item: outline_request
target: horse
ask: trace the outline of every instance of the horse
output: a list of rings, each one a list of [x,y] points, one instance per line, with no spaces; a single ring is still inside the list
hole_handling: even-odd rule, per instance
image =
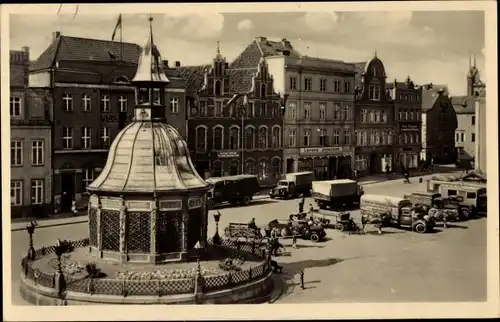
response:
[[[370,224],[374,225],[377,229],[378,230],[378,234],[381,235],[382,233],[382,227],[387,226],[390,216],[388,213],[372,213],[368,214],[362,214],[361,220],[363,233],[367,234],[366,233],[366,225]]]
[[[284,246],[279,242],[278,238],[270,238],[267,245],[267,249],[270,253],[275,255],[276,257],[278,254],[278,252],[283,252],[286,250]]]

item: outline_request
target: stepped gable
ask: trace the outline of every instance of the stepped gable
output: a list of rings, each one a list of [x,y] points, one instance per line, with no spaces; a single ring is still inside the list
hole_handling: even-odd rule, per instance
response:
[[[30,71],[36,71],[50,68],[54,66],[56,61],[60,60],[64,61],[85,61],[89,60],[100,61],[120,60],[120,53],[123,53],[122,61],[129,63],[137,64],[138,59],[141,52],[141,46],[131,43],[111,41],[99,39],[94,39],[65,36],[61,35],[55,39],[49,47],[41,54],[37,60],[30,64]]]

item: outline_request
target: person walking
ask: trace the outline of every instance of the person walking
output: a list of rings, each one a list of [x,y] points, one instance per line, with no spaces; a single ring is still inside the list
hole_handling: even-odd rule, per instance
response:
[[[299,203],[299,214],[303,212],[304,210],[305,199],[303,196],[301,200]]]
[[[74,216],[75,214],[75,217],[77,213],[76,202],[75,200],[72,200],[72,203],[71,210]]]
[[[292,247],[295,249],[299,248],[297,246],[297,237],[295,234],[292,239]]]

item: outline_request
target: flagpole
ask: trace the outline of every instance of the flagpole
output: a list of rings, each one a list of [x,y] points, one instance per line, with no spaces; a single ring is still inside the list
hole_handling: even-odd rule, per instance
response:
[[[123,41],[122,37],[123,25],[123,15],[120,14],[121,19],[120,32],[120,61],[123,61]]]

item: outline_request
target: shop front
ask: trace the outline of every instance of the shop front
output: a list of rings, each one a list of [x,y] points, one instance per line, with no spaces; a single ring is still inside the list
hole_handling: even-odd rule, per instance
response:
[[[351,178],[353,173],[352,164],[353,157],[352,148],[348,147],[313,147],[309,148],[301,148],[297,160],[297,172],[310,171],[314,172],[317,179],[322,180],[346,178]]]
[[[354,168],[357,172],[358,177],[373,174],[385,173],[387,170],[392,171],[394,170],[393,150],[392,147],[382,148],[384,147],[374,147],[370,148],[366,147],[360,147],[362,148],[357,148],[356,153],[354,160]]]

